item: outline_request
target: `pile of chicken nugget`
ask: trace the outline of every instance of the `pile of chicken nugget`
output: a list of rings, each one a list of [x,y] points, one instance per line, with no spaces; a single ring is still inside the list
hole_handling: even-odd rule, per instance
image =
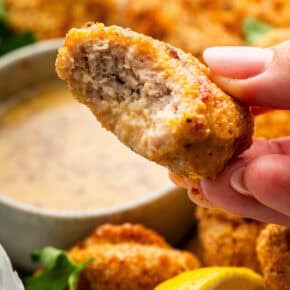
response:
[[[221,210],[197,208],[194,214],[198,227],[191,240],[186,246],[186,251],[173,249],[164,239],[154,232],[140,225],[125,224],[120,226],[106,225],[96,229],[94,233],[70,250],[70,257],[77,262],[85,261],[89,256],[97,258],[81,273],[80,290],[118,289],[123,290],[152,290],[157,284],[182,272],[204,266],[244,266],[264,275],[266,288],[270,290],[290,289],[290,229],[283,226],[262,223],[229,214]],[[206,47],[218,45],[244,45],[242,22],[247,17],[254,17],[270,24],[274,28],[254,45],[264,47],[274,45],[279,42],[290,38],[290,2],[286,0],[171,0],[62,0],[6,0],[6,6],[10,23],[17,31],[32,29],[39,40],[64,36],[70,27],[81,27],[86,21],[94,21],[124,26],[170,43],[199,57]],[[268,139],[290,135],[290,111],[280,111],[276,110],[257,116],[255,122],[255,137]]]

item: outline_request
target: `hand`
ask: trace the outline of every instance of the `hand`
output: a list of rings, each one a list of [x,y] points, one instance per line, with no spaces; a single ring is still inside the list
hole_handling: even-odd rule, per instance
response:
[[[270,223],[276,223],[290,226],[290,137],[265,141],[254,141],[253,145],[236,160],[230,163],[224,171],[214,180],[205,180],[201,182],[202,191],[208,201],[206,206],[222,208],[232,213]],[[269,108],[290,109],[290,40],[272,48],[234,47],[217,47],[207,49],[204,53],[204,58],[211,71],[211,78],[223,89],[231,95],[252,106],[262,107],[262,111]],[[190,189],[196,183],[186,178],[172,176],[180,186]],[[194,195],[189,194],[192,200],[198,203]]]

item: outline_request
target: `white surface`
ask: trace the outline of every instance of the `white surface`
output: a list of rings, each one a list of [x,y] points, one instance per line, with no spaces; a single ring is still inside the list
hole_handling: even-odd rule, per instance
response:
[[[0,245],[0,290],[24,290],[24,287],[18,275],[13,269],[9,258],[1,244]]]

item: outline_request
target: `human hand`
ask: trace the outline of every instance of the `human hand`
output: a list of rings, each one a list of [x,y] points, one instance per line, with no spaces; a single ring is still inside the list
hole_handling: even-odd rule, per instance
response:
[[[237,159],[231,162],[215,180],[205,180],[201,182],[202,192],[207,200],[206,205],[203,199],[202,206],[222,208],[237,215],[255,219],[269,223],[276,223],[290,226],[290,137],[265,141],[254,141],[253,145]],[[217,47],[207,49],[204,53],[204,58],[211,71],[211,78],[223,89],[231,95],[252,106],[259,107],[263,110],[274,109],[290,109],[290,40],[272,48],[234,47]],[[172,179],[179,185],[188,189],[190,198],[200,205],[200,200],[189,190],[195,185],[196,181],[172,175]],[[253,111],[262,111],[258,109]]]

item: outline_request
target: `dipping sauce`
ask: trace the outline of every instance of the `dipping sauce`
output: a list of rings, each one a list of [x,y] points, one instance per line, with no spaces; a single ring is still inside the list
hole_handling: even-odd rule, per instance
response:
[[[167,170],[139,156],[123,145],[110,133],[101,127],[91,112],[84,106],[78,103],[63,84],[54,83],[49,85],[29,90],[20,96],[15,96],[13,100],[1,105],[0,110],[0,192],[10,198],[44,208],[68,210],[78,210],[106,208],[122,204],[140,198],[153,191],[158,189],[168,182]]]

